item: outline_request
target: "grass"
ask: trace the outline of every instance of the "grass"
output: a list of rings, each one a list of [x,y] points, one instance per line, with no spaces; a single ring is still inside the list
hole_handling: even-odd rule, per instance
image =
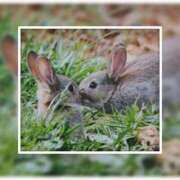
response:
[[[83,120],[85,125],[83,130],[87,132],[87,138],[82,137],[74,140],[74,132],[81,127],[72,128],[67,125],[64,121],[63,116],[62,119],[58,115],[58,118],[54,119],[46,125],[44,120],[39,120],[33,116],[31,111],[29,114],[24,115],[28,110],[23,109],[23,121],[26,121],[22,125],[22,144],[23,150],[42,150],[56,150],[93,151],[104,151],[102,150],[111,151],[128,151],[143,150],[142,146],[136,142],[136,132],[138,128],[150,124],[155,124],[158,128],[158,117],[149,107],[149,112],[144,112],[140,111],[137,106],[133,105],[134,106],[128,108],[125,114],[122,114],[115,112],[111,115],[101,112],[96,111],[92,111],[88,112]]]
[[[43,119],[39,119],[35,113],[35,109],[37,101],[36,92],[37,87],[35,81],[32,77],[27,68],[26,60],[27,54],[30,50],[34,50],[39,54],[43,54],[50,59],[57,73],[63,74],[74,80],[77,84],[89,74],[105,68],[107,62],[101,57],[94,57],[91,59],[84,59],[84,52],[89,45],[84,42],[76,41],[60,40],[56,49],[51,47],[53,43],[45,44],[47,43],[35,43],[32,38],[29,38],[27,42],[23,44],[21,51],[22,55],[21,68],[21,110],[22,114],[21,119],[21,142],[22,142],[21,146],[23,151],[58,151],[56,150],[63,151],[144,151],[143,146],[137,142],[137,138],[136,137],[138,128],[146,126],[151,124],[159,128],[159,117],[155,110],[154,105],[149,105],[144,109],[139,109],[136,104],[129,106],[122,114],[114,110],[112,114],[108,114],[102,111],[90,108],[89,108],[82,112],[82,119],[71,128],[66,121],[69,117],[63,109],[60,109],[53,119],[47,124]],[[78,134],[84,134],[80,136],[80,138]]]

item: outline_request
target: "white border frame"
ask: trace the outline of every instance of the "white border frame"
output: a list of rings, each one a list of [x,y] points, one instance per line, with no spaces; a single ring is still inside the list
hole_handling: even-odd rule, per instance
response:
[[[18,26],[18,154],[161,154],[162,152],[162,26]],[[159,114],[160,122],[159,124],[160,128],[160,134],[159,132],[160,140],[160,147],[159,151],[21,151],[21,108],[20,110],[21,104],[21,54],[21,30],[24,29],[124,29],[124,30],[128,29],[132,29],[136,30],[141,29],[155,29],[159,30],[159,55],[160,63],[159,67],[160,79],[160,96],[159,100],[160,108]]]

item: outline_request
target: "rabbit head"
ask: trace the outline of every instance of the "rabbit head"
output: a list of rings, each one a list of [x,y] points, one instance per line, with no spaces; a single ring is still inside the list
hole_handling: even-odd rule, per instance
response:
[[[35,52],[31,51],[28,55],[27,60],[28,66],[31,73],[36,79],[38,87],[37,93],[38,101],[38,112],[41,113],[46,112],[50,104],[56,95],[60,93],[61,93],[66,87],[69,92],[69,96],[67,102],[70,103],[74,103],[79,102],[79,93],[77,85],[71,80],[65,76],[56,74],[49,61],[46,57],[38,56]]]
[[[123,47],[119,47],[121,48],[115,49],[113,53],[112,51],[111,61],[111,65],[105,70],[97,72],[91,74],[81,82],[79,88],[82,101],[82,103],[88,105],[92,105],[98,108],[98,107],[102,107],[108,100],[112,95],[116,88],[117,82],[118,81],[125,70],[125,68],[127,57],[126,49]]]

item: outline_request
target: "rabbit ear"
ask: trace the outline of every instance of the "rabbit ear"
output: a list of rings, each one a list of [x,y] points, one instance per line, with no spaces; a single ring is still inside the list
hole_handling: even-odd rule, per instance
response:
[[[125,70],[125,66],[127,58],[127,53],[125,47],[122,47],[117,49],[112,53],[112,58],[111,67],[110,65],[109,73],[108,73],[110,77],[114,79],[116,82],[120,76],[124,71]]]
[[[29,68],[33,76],[35,76],[39,82],[45,83],[50,86],[54,86],[57,82],[57,78],[52,67],[47,59],[43,57],[39,57],[35,52],[31,51],[28,55],[28,60],[27,60]]]
[[[17,52],[17,44],[15,40],[12,36],[8,35],[5,37],[4,38],[1,43],[1,47],[4,58],[7,65],[11,72],[17,76],[18,69]]]
[[[37,59],[38,55],[34,52],[33,51],[29,52],[29,53],[27,57],[27,61],[29,69],[31,72],[33,76],[37,77],[38,76],[37,63]]]
[[[41,57],[39,58],[38,59],[38,67],[40,78],[41,81],[46,83],[51,86],[55,85],[57,82],[57,78],[54,71],[49,62],[48,59]]]

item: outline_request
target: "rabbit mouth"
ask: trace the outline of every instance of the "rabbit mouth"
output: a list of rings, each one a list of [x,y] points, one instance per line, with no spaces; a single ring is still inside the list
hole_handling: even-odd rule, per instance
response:
[[[91,97],[84,93],[82,95],[81,93],[81,98],[82,102],[92,102],[93,100]]]
[[[96,108],[102,108],[103,107],[102,104],[97,102],[97,100],[95,100],[90,96],[84,93],[79,95],[81,95],[81,104],[89,107]]]
[[[92,97],[88,95],[82,90],[81,89],[80,94],[81,102],[84,104],[89,104],[93,102],[95,102]]]

